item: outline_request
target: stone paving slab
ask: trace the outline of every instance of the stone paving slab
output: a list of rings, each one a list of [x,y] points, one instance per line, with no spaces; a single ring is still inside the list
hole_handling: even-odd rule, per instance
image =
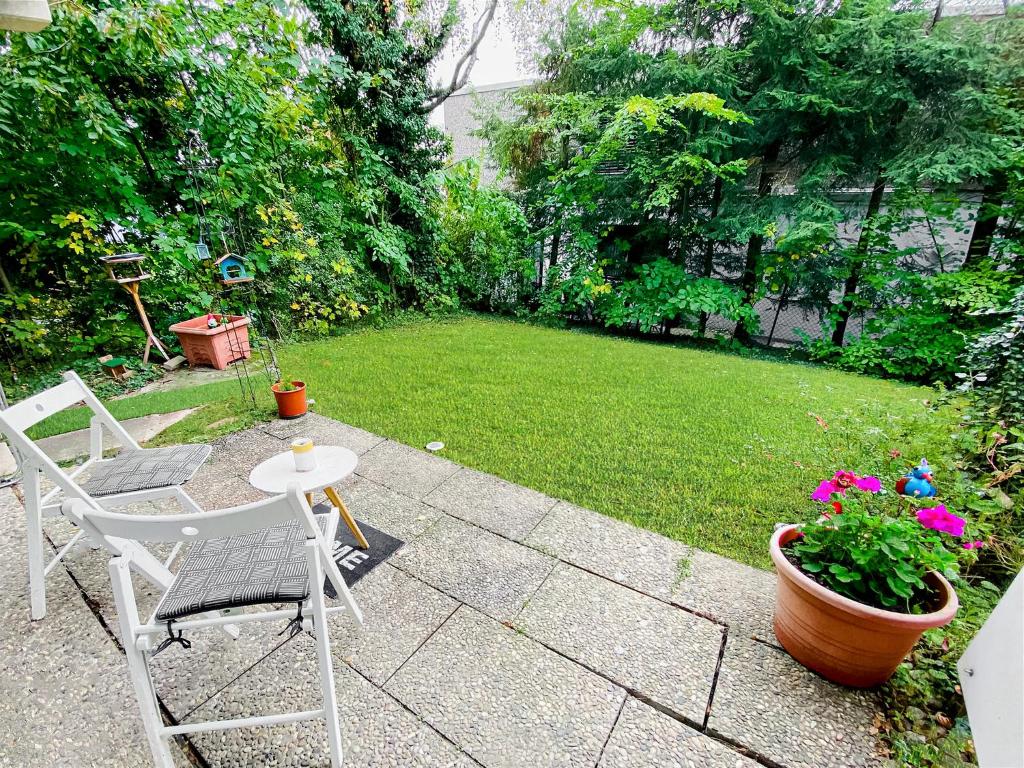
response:
[[[239,476],[232,476],[222,475],[217,478],[208,482],[201,478],[197,478],[186,486],[185,490],[203,510],[214,510],[246,504],[267,498],[267,495],[249,485],[248,481]]]
[[[451,515],[475,524],[512,540],[522,541],[557,501],[537,491],[510,483],[494,476],[463,468],[450,477],[424,498],[425,502],[441,509]]]
[[[197,386],[225,380],[236,380],[239,374],[234,370],[234,364],[224,370],[220,370],[202,366],[198,367],[184,366],[168,372],[158,379],[135,391],[132,395],[120,396],[114,399],[121,399],[139,394],[156,391],[165,391]]]
[[[237,641],[217,630],[196,631],[188,635],[193,647],[186,649],[172,645],[150,660],[151,672],[157,692],[161,700],[177,720],[183,720],[194,709],[260,663],[285,642],[286,637],[279,635],[286,623],[281,621],[280,625],[269,623],[252,623],[240,625]],[[272,606],[262,606],[254,610],[264,610]]]
[[[472,609],[462,607],[396,674],[384,688],[440,732],[463,747],[474,759],[488,768],[552,767],[571,768],[595,765],[625,696],[625,691]]]
[[[646,705],[632,697],[628,697],[609,740],[604,749],[598,768],[757,768],[757,763],[709,737]]]
[[[674,589],[689,569],[690,547],[654,533],[565,502],[558,502],[527,538],[524,543],[558,558],[650,595],[666,600],[670,599]]]
[[[443,515],[441,511],[368,479],[354,476],[343,484],[339,492],[353,515],[359,520],[363,520],[378,529],[407,542],[419,536],[432,526]]]
[[[198,478],[205,476],[208,481],[215,481],[218,475],[228,474],[247,479],[250,471],[261,462],[279,453],[289,449],[289,442],[257,429],[253,429],[227,435],[211,442],[212,450],[211,457],[188,485],[194,484]]]
[[[383,685],[432,633],[446,621],[458,607],[459,603],[424,583],[384,563],[357,583],[352,592],[363,613],[364,625],[361,629],[352,622],[336,622],[331,626],[338,636],[331,647],[337,663],[348,663],[377,685]]]
[[[693,549],[690,554],[685,577],[679,580],[673,589],[670,600],[674,603],[727,624],[733,634],[740,634],[777,644],[772,627],[776,589],[776,577],[774,573],[760,570],[715,554]]]
[[[335,684],[346,764],[363,768],[471,768],[475,763],[389,696],[343,664],[335,664]],[[253,716],[321,708],[322,704],[314,640],[302,633],[192,714],[190,722]],[[326,729],[322,719],[272,727],[240,729],[194,735],[196,746],[212,768],[238,768],[254,766],[273,766],[277,768],[330,768]],[[347,618],[331,617],[332,644],[336,642],[335,631]]]
[[[715,672],[722,647],[723,629],[719,625],[605,579],[565,564],[559,564],[515,620],[514,625],[528,636],[561,653],[620,685],[668,708],[698,725],[702,725],[712,690]]]
[[[878,704],[875,694],[834,685],[799,665],[783,652],[761,643],[730,636],[727,641],[707,731],[745,746],[774,762],[792,768],[853,768],[878,764],[873,755],[875,739],[869,732]]]
[[[458,600],[500,621],[510,621],[542,583],[556,563],[553,559],[541,553],[521,546],[457,519],[444,515],[427,531],[390,558],[392,564]]]
[[[263,431],[288,443],[299,437],[310,438],[316,445],[330,445],[346,447],[360,456],[385,441],[383,437],[312,412],[300,418],[289,420],[276,420],[262,427]]]
[[[527,545],[642,592],[676,604],[735,628],[749,637],[775,642],[772,626],[775,594],[775,575],[684,544],[565,502],[559,502],[525,539]]]
[[[47,615],[42,621],[30,621],[23,508],[10,489],[0,489],[0,551],[5,561],[0,573],[0,767],[6,768],[98,768],[113,765],[148,766],[149,753],[122,653],[92,614],[82,596],[66,573],[58,569],[47,578]],[[171,748],[178,766],[189,765],[176,746]]]
[[[118,620],[108,570],[110,556],[106,549],[92,549],[88,544],[79,544],[66,555],[63,561],[66,570],[90,598],[95,609],[101,614],[111,631],[118,635]],[[140,615],[145,619],[155,608],[159,598],[156,588],[138,574],[133,573],[132,577]],[[151,545],[147,548],[160,560],[165,560],[171,549],[171,545]]]
[[[421,500],[444,481],[459,471],[460,466],[447,460],[392,441],[386,441],[378,445],[362,456],[356,472],[362,476],[400,492],[416,500]]]
[[[0,442],[0,478],[7,478],[12,477],[18,472],[18,464],[10,448],[6,442]]]

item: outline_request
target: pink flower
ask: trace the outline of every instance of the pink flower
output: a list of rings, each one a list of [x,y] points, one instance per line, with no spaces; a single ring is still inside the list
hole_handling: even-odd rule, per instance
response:
[[[946,533],[956,537],[963,536],[966,520],[949,512],[942,503],[935,507],[919,509],[916,514],[917,519],[924,527]]]
[[[879,479],[872,476],[860,477],[851,472],[843,471],[837,471],[831,480],[822,481],[812,494],[811,499],[816,501],[827,502],[831,499],[832,494],[837,493],[845,495],[847,489],[854,487],[866,492],[877,493],[881,490],[881,483]]]
[[[965,550],[969,550],[978,549],[984,547],[984,542],[980,540],[977,540],[972,542],[963,542],[962,546]]]

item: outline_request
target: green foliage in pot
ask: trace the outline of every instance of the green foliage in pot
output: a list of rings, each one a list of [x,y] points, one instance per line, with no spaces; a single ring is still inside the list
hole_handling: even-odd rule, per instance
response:
[[[957,580],[961,559],[973,560],[982,543],[967,537],[967,521],[946,510],[946,505],[910,499],[882,489],[877,478],[860,477],[848,472],[837,472],[833,479],[823,482],[811,497],[826,504],[829,511],[801,527],[801,537],[785,549],[786,554],[808,576],[837,594],[876,608],[906,613],[925,613],[936,609],[933,592],[924,579],[929,570],[938,572],[951,581]]]

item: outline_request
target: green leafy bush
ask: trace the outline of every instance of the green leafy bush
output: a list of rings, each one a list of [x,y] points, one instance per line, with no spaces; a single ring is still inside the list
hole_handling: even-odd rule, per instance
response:
[[[804,343],[812,359],[850,371],[927,382],[952,382],[964,364],[964,350],[984,337],[987,351],[977,348],[974,364],[985,381],[985,367],[996,362],[990,353],[1008,346],[997,342],[1006,338],[988,332],[1014,294],[1016,278],[1013,273],[986,265],[974,269],[928,276],[899,270],[872,279],[878,308],[866,307],[871,313],[862,333],[839,348],[828,339],[813,340],[804,335]]]
[[[1024,419],[1024,287],[1004,309],[990,309],[986,314],[999,318],[1002,322],[992,330],[979,336],[969,345],[963,360],[963,372],[958,376],[965,380],[965,388],[973,388],[981,401],[987,404],[1000,416],[1017,421]]]
[[[696,329],[701,314],[718,314],[733,322],[755,323],[755,315],[739,290],[717,279],[692,277],[684,267],[663,258],[637,268],[636,279],[627,280],[612,289],[612,298],[600,314],[606,325],[617,327],[636,325],[645,333],[655,328],[682,327]]]
[[[441,176],[441,195],[438,203],[440,232],[437,244],[436,257],[428,272],[432,286],[422,288],[427,309],[456,309],[460,307],[506,311],[520,310],[532,288],[533,261],[528,252],[527,222],[521,209],[506,193],[497,188],[481,184],[479,163],[468,159],[451,166]]]

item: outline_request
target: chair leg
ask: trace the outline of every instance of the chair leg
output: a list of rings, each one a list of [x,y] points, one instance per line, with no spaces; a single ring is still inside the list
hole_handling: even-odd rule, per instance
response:
[[[316,540],[307,541],[306,551],[310,577],[310,584],[315,586],[310,592],[314,618],[317,650],[322,690],[324,715],[329,741],[332,768],[343,768],[343,751],[339,718],[337,708],[335,685],[325,602],[323,593],[324,573]]]
[[[31,619],[38,620],[44,618],[46,611],[45,582],[45,552],[43,536],[39,470],[33,467],[26,467],[24,475],[24,499],[26,514]]]
[[[128,662],[129,673],[139,705],[144,729],[156,768],[174,768],[168,740],[161,735],[163,722],[145,656],[135,643],[135,630],[138,614],[131,583],[130,571],[120,557],[111,560],[109,566],[112,587],[117,608],[121,638]]]

